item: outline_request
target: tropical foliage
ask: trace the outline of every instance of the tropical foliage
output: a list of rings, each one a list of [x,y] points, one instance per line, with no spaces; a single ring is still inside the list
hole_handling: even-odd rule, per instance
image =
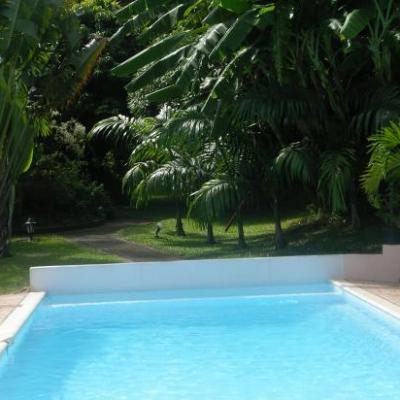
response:
[[[190,185],[180,185],[182,198],[187,200],[189,215],[207,223],[225,216],[229,225],[235,220],[238,224],[239,244],[245,246],[242,211],[256,203],[263,202],[271,208],[275,217],[277,248],[286,245],[280,222],[280,203],[301,186],[312,193],[316,205],[324,212],[336,215],[349,215],[353,229],[358,229],[361,223],[358,205],[364,200],[359,182],[367,163],[368,136],[398,120],[400,113],[399,61],[400,51],[399,29],[400,7],[394,0],[354,1],[289,1],[225,0],[147,1],[135,0],[116,12],[120,25],[112,40],[128,35],[135,38],[141,49],[112,69],[113,74],[130,80],[126,88],[131,97],[131,108],[134,118],[147,117],[158,119],[154,130],[144,138],[136,136],[132,144],[131,168],[125,178],[125,185],[131,194],[145,196],[167,187],[173,191],[167,195],[175,196],[175,182],[187,181],[188,168],[181,165],[182,153],[201,157],[202,151],[193,152],[192,141],[203,144],[199,147],[212,153],[212,170],[204,174],[204,180],[192,178]],[[375,174],[374,167],[379,156],[375,147],[368,175]],[[152,153],[142,150],[151,141]],[[123,128],[117,135],[125,136]],[[181,168],[170,168],[178,163]]]
[[[363,177],[363,184],[372,205],[378,209],[383,217],[390,223],[400,228],[400,125],[393,123],[374,136],[370,138],[370,146],[371,156],[366,173]]]
[[[7,252],[10,234],[15,193],[15,186],[20,175],[29,169],[33,156],[34,140],[37,135],[46,135],[48,131],[46,113],[50,107],[61,107],[72,103],[90,76],[93,66],[106,44],[106,40],[93,41],[81,50],[74,17],[62,0],[39,0],[32,2],[15,0],[2,2],[0,8],[0,160],[0,255]]]
[[[257,207],[270,211],[274,221],[276,248],[287,245],[281,222],[282,205],[289,199],[311,202],[319,214],[347,221],[353,230],[359,229],[369,202],[389,222],[398,225],[399,197],[400,49],[400,5],[394,0],[275,0],[123,0],[3,0],[0,10],[0,255],[7,251],[11,227],[16,183],[35,159],[39,164],[30,177],[49,175],[53,181],[67,182],[70,176],[84,198],[95,197],[105,199],[103,190],[86,182],[105,168],[99,166],[98,153],[111,155],[113,162],[106,163],[114,176],[126,160],[123,190],[137,207],[160,197],[168,197],[176,205],[176,234],[185,235],[182,219],[185,213],[197,228],[207,231],[207,242],[214,243],[213,226],[222,221],[227,230],[236,225],[239,247],[246,247],[246,211]],[[60,129],[75,119],[91,132],[87,154],[74,160],[54,159],[42,149],[47,139],[36,140],[58,130],[48,123],[55,110],[61,112]],[[87,167],[97,171],[91,174],[81,173]],[[95,208],[96,200],[92,198],[88,207]],[[71,202],[81,203],[76,193]],[[65,161],[67,172],[58,167]],[[110,142],[116,143],[112,154]],[[85,86],[84,96],[77,98]]]
[[[14,216],[14,226],[21,229],[28,215],[33,217],[39,222],[41,229],[45,226],[55,227],[73,223],[90,221],[102,219],[113,215],[113,209],[110,198],[105,191],[103,186],[91,178],[89,167],[86,157],[88,150],[86,128],[74,119],[64,122],[60,120],[61,115],[56,114],[49,123],[50,135],[46,137],[40,137],[36,140],[34,156],[31,169],[21,177],[17,186]]]

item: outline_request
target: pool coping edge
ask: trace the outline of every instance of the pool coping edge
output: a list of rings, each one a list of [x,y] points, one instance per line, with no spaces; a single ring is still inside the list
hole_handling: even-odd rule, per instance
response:
[[[400,306],[397,305],[389,301],[358,286],[358,284],[353,282],[346,281],[332,280],[332,284],[344,291],[352,295],[374,307],[379,310],[395,318],[400,320]]]
[[[25,298],[21,302],[7,317],[0,325],[0,356],[13,341],[20,330],[35,310],[47,293],[44,292],[29,292]]]

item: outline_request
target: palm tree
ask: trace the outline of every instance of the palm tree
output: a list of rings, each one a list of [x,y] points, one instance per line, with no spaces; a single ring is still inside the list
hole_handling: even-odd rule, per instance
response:
[[[222,176],[219,178],[213,179],[204,183],[200,189],[192,194],[192,199],[190,213],[197,212],[203,220],[210,221],[218,219],[230,212],[234,213],[231,220],[236,219],[238,235],[238,244],[240,248],[247,248],[245,237],[242,212],[244,201],[240,200],[239,189],[235,183],[227,176]]]
[[[397,87],[390,83],[388,60],[373,44],[378,42],[381,49],[383,39],[387,40],[387,50],[391,47],[392,54],[398,53],[399,45],[392,42],[390,32],[398,18],[398,9],[393,2],[376,1],[373,6],[375,13],[370,9],[353,10],[348,8],[351,4],[342,5],[326,2],[317,10],[304,12],[303,5],[290,9],[293,15],[292,22],[284,24],[285,30],[280,29],[281,40],[278,44],[276,72],[273,77],[295,88],[294,79],[309,90],[309,95],[322,105],[306,119],[300,115],[295,126],[298,135],[283,133],[281,142],[280,159],[289,159],[283,166],[293,170],[285,172],[296,179],[313,185],[314,189],[325,208],[334,213],[350,212],[353,229],[359,229],[360,219],[357,206],[359,194],[358,183],[365,159],[367,137],[378,129],[387,125],[390,121],[399,117],[399,92]],[[375,72],[371,75],[370,61],[375,64]],[[328,15],[331,20],[330,24],[325,23]],[[314,169],[308,166],[313,159]],[[313,19],[308,19],[305,15],[310,15]],[[292,74],[293,69],[300,74]]]
[[[169,119],[137,119],[120,116],[107,119],[98,123],[91,131],[92,136],[101,136],[118,141],[122,141],[132,149],[128,164],[129,168],[123,179],[123,189],[130,195],[131,199],[137,206],[159,196],[167,196],[176,203],[176,234],[183,237],[185,233],[183,226],[184,206],[190,194],[196,189],[209,177],[214,164],[210,146],[204,146],[200,140],[206,129],[207,121],[194,110],[186,112],[175,112]],[[212,242],[212,226],[208,225],[208,240]]]
[[[124,186],[127,191],[140,202],[147,201],[153,197],[164,196],[174,200],[177,212],[176,217],[176,234],[179,236],[185,236],[182,219],[184,215],[183,210],[183,206],[189,194],[197,184],[203,180],[203,165],[202,155],[196,157],[191,154],[181,153],[174,150],[170,152],[171,159],[161,164],[156,164],[153,170],[147,174],[143,174],[139,183],[135,185],[137,179],[135,175],[137,164],[141,165],[144,161],[133,161],[132,166],[124,178]]]
[[[359,179],[365,160],[367,137],[399,116],[399,93],[394,83],[394,73],[400,48],[398,39],[399,6],[394,1],[376,0],[372,4],[354,9],[354,2],[330,1],[314,3],[291,0],[268,6],[257,1],[185,2],[171,1],[132,2],[118,13],[123,25],[119,33],[134,30],[145,49],[114,69],[114,74],[133,77],[127,91],[141,89],[150,103],[168,105],[178,103],[182,109],[197,104],[214,124],[214,142],[225,141],[233,154],[241,146],[253,147],[251,158],[254,168],[263,172],[261,181],[270,189],[264,195],[269,200],[275,216],[277,246],[283,245],[279,214],[279,199],[283,186],[290,193],[290,181],[301,179],[313,188],[320,204],[332,213],[350,212],[353,229],[361,225],[358,213]],[[296,143],[305,143],[298,167],[289,161],[276,170],[273,160],[285,153],[297,151]],[[227,169],[223,169],[214,175],[235,188],[234,174],[226,178]],[[306,165],[311,159],[315,163],[313,168]]]

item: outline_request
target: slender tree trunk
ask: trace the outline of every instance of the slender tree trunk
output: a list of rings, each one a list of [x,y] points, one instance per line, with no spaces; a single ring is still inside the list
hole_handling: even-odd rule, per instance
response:
[[[178,203],[177,205],[176,224],[176,232],[177,236],[184,236],[186,235],[184,230],[182,218],[183,218],[183,212],[181,207]]]
[[[208,223],[207,226],[207,243],[212,245],[217,243],[214,236],[213,227],[212,223]]]
[[[3,210],[0,214],[0,257],[9,255],[9,233],[8,216],[5,210]]]
[[[10,239],[11,233],[10,226],[11,228],[12,217],[10,214],[10,202],[11,200],[9,195],[9,199],[4,201],[3,204],[0,204],[0,257],[9,255]]]
[[[240,248],[244,249],[248,247],[246,242],[245,240],[244,227],[242,218],[240,209],[237,214],[237,219],[238,239],[238,244]]]
[[[353,182],[350,189],[350,196],[351,216],[351,226],[353,230],[359,230],[361,227],[361,222],[358,210],[358,205],[356,187],[354,182]]]
[[[275,230],[275,247],[277,250],[280,249],[285,248],[287,244],[285,239],[281,225],[281,219],[279,209],[279,204],[278,199],[275,195],[273,201],[272,205]]]

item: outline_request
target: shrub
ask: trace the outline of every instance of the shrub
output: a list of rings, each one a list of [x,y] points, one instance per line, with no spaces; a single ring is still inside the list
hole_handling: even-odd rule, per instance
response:
[[[35,164],[29,174],[24,177],[18,189],[16,208],[16,217],[25,218],[27,214],[38,216],[57,216],[63,219],[90,220],[112,216],[113,212],[111,201],[103,186],[91,178],[87,170],[87,164],[85,160],[86,140],[86,132],[82,125],[73,120],[59,123],[55,119],[52,129],[52,135],[41,139],[37,145],[35,156]]]

